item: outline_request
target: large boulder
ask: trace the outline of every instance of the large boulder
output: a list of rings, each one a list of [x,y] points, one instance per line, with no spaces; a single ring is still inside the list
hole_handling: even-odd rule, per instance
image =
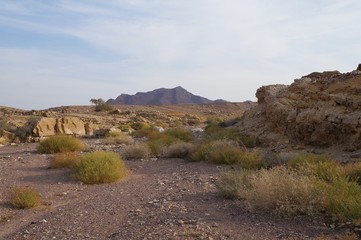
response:
[[[85,123],[80,119],[76,117],[65,117],[59,118],[43,117],[38,121],[33,130],[34,136],[39,137],[50,136],[58,134],[76,135],[80,136],[84,136],[88,135],[89,136],[93,135],[93,126],[89,123]]]
[[[290,86],[280,85],[264,86],[257,90],[258,105],[245,113],[242,118],[240,125],[243,131],[257,138],[261,144],[269,145],[273,142],[282,140],[323,147],[329,147],[335,145],[342,145],[348,150],[354,150],[361,149],[361,71],[355,71],[348,73],[342,74],[337,71],[331,71],[322,73],[313,73],[296,80]],[[271,140],[270,136],[275,136]]]

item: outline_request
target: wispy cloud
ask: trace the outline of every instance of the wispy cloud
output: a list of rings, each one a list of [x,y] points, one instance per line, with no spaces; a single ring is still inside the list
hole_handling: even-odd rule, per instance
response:
[[[171,87],[181,85],[193,92],[212,99],[221,98],[234,101],[254,99],[254,92],[262,85],[274,83],[291,83],[293,79],[313,71],[332,70],[350,71],[358,64],[361,48],[361,34],[355,27],[360,20],[361,2],[354,0],[343,1],[333,0],[300,1],[268,0],[253,1],[249,0],[187,0],[165,1],[145,0],[73,1],[69,0],[51,1],[8,1],[0,10],[0,34],[6,37],[0,40],[1,55],[0,60],[1,82],[7,82],[5,89],[26,84],[23,79],[33,83],[42,79],[42,83],[48,90],[56,82],[57,88],[66,89],[65,85],[78,84],[73,88],[84,89],[87,94],[69,90],[67,97],[75,104],[87,104],[89,96],[115,97],[124,92],[129,93],[151,90],[158,87]],[[61,90],[53,94],[54,98],[46,102],[47,106],[64,104]],[[12,105],[13,100],[4,89],[0,104]],[[24,100],[27,104],[18,106],[29,108],[30,104],[42,107],[46,105]],[[42,92],[32,84],[28,89],[35,94]],[[20,40],[16,33],[22,33],[26,38]],[[23,42],[28,41],[32,43],[27,45]]]

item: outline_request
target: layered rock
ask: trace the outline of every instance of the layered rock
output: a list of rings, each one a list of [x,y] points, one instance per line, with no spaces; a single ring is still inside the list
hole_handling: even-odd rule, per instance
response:
[[[66,117],[58,118],[42,117],[36,124],[33,130],[34,136],[39,137],[50,136],[58,134],[76,135],[80,136],[84,136],[88,135],[89,136],[93,135],[94,130],[92,125],[84,122],[80,119],[76,117]]]
[[[288,141],[288,140],[321,147],[329,147],[333,145],[342,145],[349,150],[361,149],[361,71],[356,70],[350,73],[341,74],[337,71],[319,73],[315,72],[296,80],[290,86],[284,85],[276,85],[266,86],[259,88],[256,94],[258,101],[258,105],[245,113],[240,124],[243,131],[258,138],[260,143],[266,145],[270,145],[276,141]]]

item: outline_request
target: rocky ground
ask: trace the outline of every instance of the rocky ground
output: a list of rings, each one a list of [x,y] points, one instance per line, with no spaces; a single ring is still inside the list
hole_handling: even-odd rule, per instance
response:
[[[219,196],[215,186],[219,173],[230,168],[229,166],[220,166],[203,163],[186,162],[180,159],[154,159],[146,161],[125,161],[131,172],[130,178],[117,183],[97,185],[84,185],[72,179],[69,170],[48,168],[51,155],[44,155],[36,153],[36,143],[16,146],[8,146],[0,148],[0,239],[114,239],[272,239],[316,239],[320,236],[335,236],[342,233],[346,229],[332,229],[326,226],[322,219],[311,219],[304,216],[293,218],[281,218],[272,216],[266,213],[255,213],[247,211],[241,202],[225,199]],[[41,206],[34,209],[17,210],[8,203],[8,192],[15,186],[31,186],[40,190],[43,201]],[[89,144],[94,148],[100,143],[95,140],[89,140]]]

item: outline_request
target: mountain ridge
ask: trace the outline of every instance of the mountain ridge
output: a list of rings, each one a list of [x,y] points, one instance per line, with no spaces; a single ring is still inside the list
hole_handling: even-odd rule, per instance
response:
[[[145,92],[138,92],[134,95],[124,94],[119,95],[116,99],[108,99],[106,103],[113,105],[161,105],[184,104],[202,104],[207,103],[228,102],[224,100],[216,100],[214,101],[207,98],[192,94],[182,87],[179,86],[174,88],[159,88],[151,91]]]

